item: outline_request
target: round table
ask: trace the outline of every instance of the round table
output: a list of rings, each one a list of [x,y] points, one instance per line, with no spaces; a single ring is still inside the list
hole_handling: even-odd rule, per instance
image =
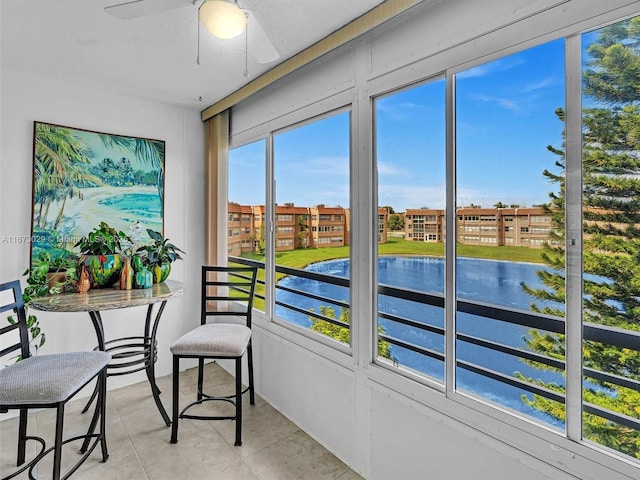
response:
[[[107,376],[124,375],[145,370],[155,403],[167,426],[171,424],[170,418],[166,412],[159,398],[160,391],[156,385],[154,366],[157,359],[157,347],[156,334],[161,315],[168,300],[183,293],[183,282],[168,280],[161,283],[153,284],[152,288],[144,289],[121,290],[116,287],[96,289],[91,289],[85,293],[69,292],[32,299],[29,307],[37,310],[55,312],[88,312],[95,330],[98,344],[96,349],[111,352],[112,360],[107,369]],[[109,340],[105,339],[101,311],[127,308],[147,305],[147,309],[143,335],[117,338]],[[95,396],[95,391],[84,410],[88,409]],[[156,304],[160,304],[157,312],[153,316],[153,309]]]

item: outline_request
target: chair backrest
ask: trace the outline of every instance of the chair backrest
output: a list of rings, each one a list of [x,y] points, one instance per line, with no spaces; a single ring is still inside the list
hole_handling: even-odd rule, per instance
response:
[[[210,317],[244,317],[247,327],[251,328],[251,319],[254,295],[257,277],[257,267],[247,266],[206,266],[202,266],[201,324],[205,324]]]
[[[18,351],[21,358],[27,358],[30,356],[29,345],[29,336],[26,313],[22,295],[22,290],[19,280],[15,280],[10,282],[0,284],[0,326],[0,359],[3,359],[13,353]],[[7,320],[11,316],[11,321]],[[17,329],[18,336],[15,335]],[[19,354],[13,354],[17,357]]]

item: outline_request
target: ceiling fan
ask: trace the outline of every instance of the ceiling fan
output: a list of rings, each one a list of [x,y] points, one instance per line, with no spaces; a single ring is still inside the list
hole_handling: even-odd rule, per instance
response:
[[[119,19],[127,20],[188,6],[198,6],[198,50],[199,48],[199,23],[203,24],[207,30],[220,38],[231,38],[245,32],[246,55],[250,53],[258,63],[269,63],[279,59],[280,55],[253,13],[248,10],[239,6],[237,1],[211,0],[132,0],[104,7],[105,12]],[[221,33],[213,24],[224,29],[235,21],[241,22],[241,26],[236,26],[232,33]],[[244,18],[244,21],[238,19],[240,12]]]

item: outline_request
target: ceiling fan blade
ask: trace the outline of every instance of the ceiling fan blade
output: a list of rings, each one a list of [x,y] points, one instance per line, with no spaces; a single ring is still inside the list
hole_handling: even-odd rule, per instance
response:
[[[243,9],[243,10],[247,16],[247,29],[248,41],[247,39],[249,53],[255,58],[257,62],[262,64],[272,62],[279,59],[280,55],[264,30],[261,26],[256,18],[250,11]]]
[[[195,4],[192,0],[133,0],[126,2],[104,7],[104,11],[117,18],[125,20],[136,18],[182,7]]]

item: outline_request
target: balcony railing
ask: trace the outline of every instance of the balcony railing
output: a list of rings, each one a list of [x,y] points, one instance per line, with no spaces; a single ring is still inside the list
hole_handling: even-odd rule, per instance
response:
[[[458,313],[464,313],[503,323],[559,334],[565,334],[565,319],[524,310],[513,309],[480,302],[459,299],[456,303]],[[565,404],[564,394],[488,368],[466,360],[457,359],[456,367],[554,401]],[[565,371],[565,361],[464,333],[458,332],[456,336],[457,341],[478,346],[515,357],[524,361],[534,362],[561,371]],[[640,332],[593,324],[585,323],[583,327],[583,339],[618,348],[640,351]],[[377,295],[395,298],[444,309],[444,294],[430,293],[380,284]],[[640,382],[634,379],[589,368],[583,368],[583,376],[587,379],[640,391]],[[584,411],[624,426],[640,431],[640,420],[584,401],[583,406]],[[349,279],[282,266],[275,266],[275,272],[349,288]],[[446,329],[378,310],[378,316],[409,328],[444,338]],[[443,352],[411,343],[385,333],[378,333],[379,340],[443,362],[445,358]],[[276,284],[275,289],[318,300],[323,305],[337,305],[343,308],[349,308],[349,303]],[[347,328],[350,324],[280,301],[275,301],[277,306]],[[264,270],[264,263],[237,257],[229,257],[229,263],[252,265]],[[266,300],[262,293],[257,293],[258,298]],[[264,279],[257,282],[264,286]]]

